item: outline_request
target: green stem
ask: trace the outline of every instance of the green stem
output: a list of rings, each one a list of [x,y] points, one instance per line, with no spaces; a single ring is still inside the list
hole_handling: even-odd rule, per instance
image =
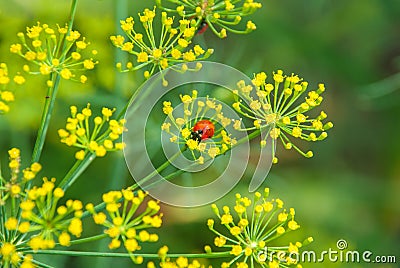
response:
[[[95,153],[89,153],[91,152],[87,153],[84,159],[76,161],[72,168],[69,171],[62,180],[59,185],[59,187],[63,189],[64,191],[70,187],[77,179],[86,169],[93,161],[96,157]]]
[[[137,94],[136,91],[131,98],[126,104],[123,108],[119,113],[116,119],[117,120],[119,120],[123,118],[131,102]]]
[[[117,120],[121,119],[125,114],[129,107],[132,114],[139,107],[132,105],[130,108],[130,106],[138,97],[142,98],[138,100],[137,103],[141,103],[141,100],[145,100],[151,92],[152,91],[147,88],[152,88],[155,84],[160,82],[160,79],[162,79],[162,75],[158,75],[157,78],[152,78],[153,80],[151,85],[146,87],[141,86],[139,89],[135,91],[129,100],[124,107],[120,112],[117,117]]]
[[[47,95],[45,101],[44,108],[42,114],[41,121],[32,156],[31,163],[38,162],[40,158],[45,140],[52,113],[60,81],[60,76],[56,73],[52,73],[50,76],[50,80],[53,81],[53,85],[48,88]]]
[[[70,246],[75,245],[92,242],[103,239],[107,237],[108,237],[108,235],[104,233],[102,234],[101,234],[90,237],[74,240],[73,239],[70,243]],[[20,248],[19,251],[24,252],[32,250],[28,247],[26,248]],[[56,245],[61,245],[58,243],[56,243]]]
[[[16,204],[16,198],[11,196],[11,217],[15,217],[15,214],[17,210],[18,212],[18,208]]]
[[[238,141],[237,142],[234,146],[237,146],[247,141],[248,139],[249,141],[260,135],[261,130],[259,129],[258,129],[254,131],[246,137],[243,138]]]
[[[5,205],[0,205],[0,234],[5,234],[5,225],[4,227],[5,222],[7,219],[7,215]],[[0,162],[0,188],[3,188],[3,179],[1,169],[1,160]],[[4,193],[3,190],[0,190],[0,202],[2,202]]]
[[[77,7],[77,4],[78,0],[72,0],[72,2],[70,12],[68,26],[68,30],[67,35],[68,37],[69,33],[72,29],[75,18],[76,11]]]
[[[103,203],[100,203],[93,208],[95,212],[98,212],[105,208],[106,205],[105,202],[101,202]],[[81,217],[81,219],[83,219],[91,215],[90,212],[86,210],[85,213],[84,211]]]
[[[170,165],[171,161],[175,160],[181,154],[188,148],[185,146],[181,148],[181,150],[176,153],[171,157],[164,162],[164,163],[151,173],[141,180],[138,182],[141,184],[145,183],[156,175],[159,174],[166,168]],[[132,189],[133,187],[133,189],[137,187],[137,184],[134,184],[128,188]]]
[[[99,234],[101,235],[91,236],[93,237],[84,238],[76,240],[74,240],[70,242],[71,245],[75,245],[85,243],[96,241],[107,237],[109,236],[106,234]]]
[[[58,90],[61,77],[58,73],[51,73],[50,80],[53,82],[51,87],[48,88],[48,90],[41,119],[40,127],[38,133],[32,155],[31,163],[38,162],[40,158],[45,140],[53,109]],[[73,0],[71,6],[69,19],[68,26],[68,31],[67,36],[72,28],[75,16],[77,4],[77,0]],[[60,58],[61,63],[65,59],[65,55]],[[63,50],[65,49],[66,43],[63,43]]]
[[[126,253],[104,252],[88,252],[82,251],[60,250],[38,250],[34,251],[32,250],[28,250],[23,253],[30,254],[35,254],[58,255],[76,256],[99,257],[116,257],[129,258],[133,256],[141,256],[146,258],[159,259],[159,254],[139,253]],[[232,254],[228,251],[224,252],[200,253],[191,253],[189,254],[185,253],[181,254],[179,253],[171,254],[166,255],[171,258],[177,258],[181,256],[188,258],[221,258],[228,257]]]
[[[36,264],[38,266],[36,267],[45,268],[54,268],[54,266],[52,266],[48,265],[36,260],[32,259],[32,263]]]

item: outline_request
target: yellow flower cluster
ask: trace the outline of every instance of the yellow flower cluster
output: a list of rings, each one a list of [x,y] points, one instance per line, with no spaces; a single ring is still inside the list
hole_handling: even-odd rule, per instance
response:
[[[9,157],[10,178],[11,179],[7,180],[0,175],[0,205],[4,205],[8,198],[18,198],[24,194],[24,190],[27,182],[28,182],[35,178],[36,174],[40,171],[42,167],[39,163],[33,163],[30,167],[23,169],[21,175],[21,163],[20,150],[16,148],[13,148],[8,151]]]
[[[250,20],[246,22],[245,30],[241,30],[234,28],[241,22],[243,17],[253,14],[257,10],[261,8],[263,4],[250,0],[196,0],[192,1],[178,0],[156,0],[157,3],[164,11],[175,12],[182,16],[190,18],[195,18],[195,24],[198,31],[200,33],[204,31],[204,27],[209,27],[215,34],[221,38],[225,38],[227,35],[227,31],[238,34],[246,34],[256,29],[256,25]],[[171,2],[175,7],[164,6],[162,2]]]
[[[153,228],[159,228],[162,224],[162,214],[157,214],[161,208],[156,201],[152,200],[148,201],[146,206],[142,205],[147,194],[139,190],[135,194],[131,189],[127,189],[120,191],[113,191],[103,194],[102,198],[105,205],[106,213],[102,212],[96,212],[92,203],[88,204],[85,208],[92,214],[95,223],[106,227],[105,233],[112,239],[109,245],[109,249],[116,249],[120,247],[122,242],[127,252],[132,253],[141,249],[139,242],[154,242],[158,241],[158,235],[150,233],[144,229]],[[131,255],[131,259],[136,263],[143,263],[143,257]]]
[[[158,266],[154,263],[156,262],[151,261],[147,263],[147,268],[154,268],[158,267],[167,268],[203,268],[206,266],[202,264],[197,260],[195,260],[189,261],[189,259],[185,257],[181,256],[173,260],[167,256],[168,250],[169,250],[167,246],[164,246],[159,249],[158,254],[160,258],[160,262],[159,262]]]
[[[191,24],[189,20],[181,19],[178,26],[174,26],[174,18],[168,16],[164,11],[161,16],[161,22],[160,37],[156,39],[153,23],[156,13],[154,8],[153,10],[145,9],[143,13],[139,15],[141,23],[146,33],[145,35],[136,30],[135,20],[131,17],[121,22],[121,28],[125,33],[129,40],[127,42],[124,37],[120,35],[110,37],[113,44],[122,50],[134,55],[137,65],[130,62],[127,63],[125,71],[137,70],[146,67],[148,67],[144,74],[147,79],[157,70],[163,70],[175,64],[185,62],[191,62],[197,60],[203,60],[207,58],[213,53],[213,49],[204,50],[200,45],[196,45],[189,49],[192,39],[196,32],[196,28]],[[117,66],[122,72],[122,64],[118,62]]]
[[[87,79],[86,75],[81,75],[77,78],[77,72],[93,69],[98,62],[90,58],[84,58],[82,52],[87,49],[89,44],[79,32],[68,28],[68,26],[52,28],[49,25],[37,23],[38,24],[31,27],[27,27],[25,34],[21,32],[17,34],[21,42],[10,45],[10,52],[18,54],[32,64],[37,66],[37,70],[31,70],[29,65],[24,65],[24,71],[33,74],[37,74],[48,75],[52,73],[58,73],[63,79],[79,81],[85,83]],[[96,55],[98,51],[92,50],[91,54]],[[48,84],[50,84],[54,81],[49,81]]]
[[[65,205],[58,206],[58,202],[64,195],[64,191],[60,188],[55,187],[55,179],[48,180],[47,178],[43,178],[43,183],[40,187],[36,186],[31,188],[30,183],[41,169],[41,165],[37,163],[33,163],[27,168],[21,170],[21,152],[18,148],[13,148],[8,151],[9,157],[10,179],[6,180],[0,173],[0,208],[3,226],[2,230],[0,230],[0,236],[4,238],[0,240],[0,267],[34,267],[32,257],[19,250],[30,248],[34,250],[55,248],[56,242],[63,246],[70,246],[71,235],[78,237],[82,234],[82,223],[80,219],[82,212],[83,204],[78,200],[68,200]],[[10,213],[4,208],[11,207]],[[7,201],[11,198],[11,202]]]
[[[218,155],[222,154],[229,150],[237,142],[223,129],[231,124],[231,119],[224,116],[222,109],[222,104],[218,103],[213,99],[211,99],[207,96],[206,98],[197,98],[198,92],[194,89],[191,95],[181,95],[180,97],[183,104],[183,109],[174,109],[170,101],[163,101],[163,111],[168,117],[160,128],[171,136],[170,140],[171,142],[186,146],[191,152],[193,159],[197,161],[199,164],[203,164],[205,160],[204,156],[214,158]],[[212,139],[205,139],[199,142],[193,135],[193,128],[197,122],[206,119],[213,123],[215,130]],[[182,114],[183,116],[176,117],[174,114]]]
[[[283,200],[277,199],[267,200],[269,193],[269,189],[265,188],[263,193],[256,192],[252,199],[236,194],[236,200],[235,204],[232,208],[235,215],[232,215],[230,207],[224,205],[222,214],[214,203],[211,207],[218,218],[218,224],[228,231],[226,235],[214,228],[215,222],[213,219],[209,219],[207,223],[209,228],[216,236],[214,240],[214,245],[219,248],[230,248],[230,253],[233,257],[232,261],[222,263],[221,267],[230,267],[234,262],[239,267],[248,267],[248,264],[252,264],[256,263],[264,267],[287,267],[297,262],[289,256],[290,253],[295,254],[299,252],[299,248],[306,244],[312,242],[312,237],[308,238],[303,242],[289,243],[289,245],[276,247],[271,245],[271,242],[285,234],[298,229],[300,227],[294,218],[295,214],[295,210],[291,207],[288,213],[283,207]],[[265,255],[266,248],[269,254],[271,251],[280,254],[271,254]],[[297,267],[302,267],[298,264]],[[210,247],[206,247],[210,250]]]
[[[38,187],[34,187],[26,192],[26,199],[20,203],[21,217],[24,221],[18,221],[17,218],[9,217],[5,224],[8,231],[18,230],[22,234],[30,232],[36,233],[28,239],[27,245],[34,250],[54,248],[56,243],[56,238],[61,246],[70,246],[71,235],[80,237],[82,230],[82,223],[80,218],[82,214],[83,205],[81,201],[77,200],[68,200],[65,205],[57,206],[59,200],[64,196],[64,192],[61,188],[55,187],[55,179],[48,180],[44,177],[42,186]]]
[[[9,112],[10,108],[9,103],[14,101],[15,99],[13,92],[7,90],[7,87],[11,80],[8,73],[8,69],[6,64],[4,63],[0,63],[0,115]],[[15,84],[20,85],[21,85],[25,83],[25,78],[18,74],[14,76],[13,80]]]
[[[21,171],[21,154],[20,150],[16,148],[13,148],[8,151],[9,159],[10,176],[9,179],[4,178],[1,171],[0,174],[0,213],[2,220],[2,228],[0,228],[0,252],[0,267],[20,267],[33,268],[32,256],[23,254],[19,249],[24,246],[27,246],[27,241],[24,234],[30,231],[30,227],[31,225],[29,221],[18,220],[20,210],[18,210],[18,205],[21,204],[28,199],[27,183],[31,181],[41,169],[41,165],[37,163],[33,163],[30,167],[26,168]],[[7,208],[11,208],[10,212]]]
[[[324,84],[319,84],[317,90],[307,91],[308,83],[294,74],[288,76],[284,75],[282,70],[273,73],[273,79],[272,83],[266,83],[267,75],[263,72],[256,74],[252,82],[256,89],[250,85],[245,85],[244,81],[239,81],[236,93],[237,101],[232,105],[240,114],[253,120],[254,126],[249,129],[271,128],[269,135],[272,139],[273,161],[276,164],[278,160],[275,156],[274,145],[278,137],[286,149],[291,149],[293,148],[305,157],[313,157],[312,151],[304,152],[291,142],[288,136],[308,141],[315,141],[324,140],[328,135],[326,131],[334,126],[332,122],[322,123],[328,117],[325,112],[321,111],[319,115],[314,118],[306,114],[311,110],[318,106],[322,103],[323,99],[321,95],[325,90]],[[267,135],[261,142],[261,146],[266,146]],[[241,124],[238,120],[235,125],[239,129]],[[241,99],[246,100],[247,104],[244,104]],[[299,97],[303,96],[303,100]]]
[[[76,160],[83,160],[89,151],[90,152],[95,153],[99,157],[105,156],[107,152],[113,151],[122,150],[125,145],[121,142],[116,142],[120,137],[125,129],[124,127],[125,119],[120,120],[110,119],[116,109],[111,109],[103,107],[101,111],[102,116],[96,116],[91,123],[92,111],[90,108],[90,104],[89,104],[79,112],[78,111],[76,106],[70,106],[71,117],[67,118],[65,129],[59,129],[58,132],[61,142],[73,147],[82,148],[75,154]]]
[[[17,246],[13,243],[0,241],[0,263],[1,267],[13,267],[32,268],[37,267],[33,264],[32,260],[32,256],[30,255],[25,255],[25,256],[20,252],[17,251]]]

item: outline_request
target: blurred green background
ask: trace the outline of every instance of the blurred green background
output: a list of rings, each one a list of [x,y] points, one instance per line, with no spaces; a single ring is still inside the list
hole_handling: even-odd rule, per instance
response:
[[[315,241],[306,249],[314,249],[318,252],[331,248],[336,249],[336,241],[344,238],[351,249],[370,250],[376,255],[397,255],[397,264],[375,264],[370,267],[399,267],[400,259],[400,146],[399,138],[400,92],[400,2],[396,0],[309,0],[305,1],[283,0],[262,1],[264,7],[251,18],[257,25],[257,31],[245,36],[229,35],[227,39],[221,40],[208,31],[196,40],[202,44],[216,49],[210,60],[228,64],[251,76],[255,72],[282,69],[288,73],[294,72],[309,81],[310,87],[324,81],[327,90],[322,108],[335,125],[325,142],[299,145],[313,150],[315,157],[306,160],[292,151],[288,152],[278,146],[279,164],[274,166],[263,185],[271,188],[272,195],[282,198],[288,207],[296,207],[296,218],[303,228],[289,236],[298,239],[312,235]],[[119,32],[119,20],[136,15],[145,7],[153,7],[154,1],[100,0],[79,0],[75,26],[91,43],[91,47],[98,50],[100,63],[89,75],[89,83],[85,85],[63,81],[41,161],[44,167],[40,175],[61,178],[73,164],[75,150],[60,144],[56,129],[63,127],[71,104],[81,107],[90,102],[94,108],[104,106],[121,108],[134,90],[143,82],[142,73],[117,73],[114,67],[117,60],[125,60],[125,56],[112,47],[108,37]],[[45,96],[44,79],[30,76],[25,85],[15,89],[16,101],[11,107],[11,113],[0,118],[0,156],[2,168],[6,168],[7,150],[12,147],[21,147],[24,163],[29,162]],[[38,21],[50,24],[64,24],[68,18],[70,1],[30,0],[0,0],[0,61],[8,64],[11,72],[21,71],[23,62],[15,55],[9,54],[9,45],[19,41],[15,34]],[[201,252],[205,244],[212,244],[213,238],[206,225],[206,219],[213,215],[209,206],[187,209],[164,206],[164,226],[159,230],[160,242],[145,250],[150,252],[164,244],[170,245],[170,252]],[[68,197],[81,199],[84,203],[100,201],[102,192],[131,184],[132,180],[126,169],[122,154],[111,154],[102,159],[97,159],[68,193]],[[49,257],[43,256],[43,260],[56,267],[127,267],[132,265],[130,261],[124,259]],[[304,267],[366,267],[366,264],[327,263],[321,264],[305,264]],[[79,249],[106,251],[107,243],[93,243]],[[245,177],[232,193],[246,191],[248,182]],[[219,205],[233,203],[231,195],[219,201]],[[90,234],[98,231],[95,226],[87,225]]]

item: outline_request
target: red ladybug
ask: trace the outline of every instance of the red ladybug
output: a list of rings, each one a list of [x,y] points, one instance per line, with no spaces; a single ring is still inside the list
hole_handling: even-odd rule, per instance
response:
[[[213,123],[209,120],[200,120],[194,125],[193,130],[191,133],[191,137],[192,139],[198,141],[196,142],[200,142],[203,140],[210,138],[214,135],[215,129],[215,127]]]
[[[198,29],[196,33],[196,34],[200,34],[199,35],[204,33],[208,28],[209,26],[206,20],[205,19],[201,19],[201,21]],[[190,17],[191,20],[196,18],[194,17],[196,16],[194,16]]]
[[[202,21],[197,32],[197,34],[202,34],[207,30],[209,26],[207,22],[204,20],[202,20]]]

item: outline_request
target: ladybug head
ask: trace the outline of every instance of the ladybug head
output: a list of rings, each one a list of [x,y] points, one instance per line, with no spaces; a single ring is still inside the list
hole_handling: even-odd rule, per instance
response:
[[[201,142],[202,138],[203,131],[202,130],[198,130],[196,131],[192,131],[191,134],[191,139],[192,139],[198,142],[199,143]]]

